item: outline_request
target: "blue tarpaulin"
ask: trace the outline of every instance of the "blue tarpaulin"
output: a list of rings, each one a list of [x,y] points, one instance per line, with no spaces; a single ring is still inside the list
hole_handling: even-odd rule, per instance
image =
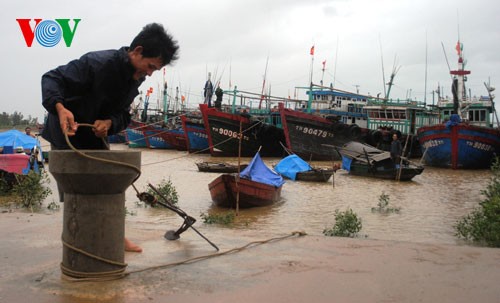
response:
[[[31,149],[35,146],[39,146],[37,147],[40,148],[40,144],[37,139],[27,135],[24,133],[17,130],[11,130],[0,133],[0,147],[10,146],[14,148],[21,147],[24,149]]]
[[[260,156],[259,153],[257,153],[247,167],[240,173],[240,177],[252,180],[258,182],[279,187],[285,183],[285,182],[282,176],[273,171],[265,165]]]
[[[306,162],[296,155],[292,154],[284,158],[274,167],[275,171],[284,176],[295,181],[297,172],[303,172],[307,171],[312,170],[312,167]]]
[[[342,156],[342,169],[343,169],[349,172],[350,171],[350,167],[352,162],[352,159],[348,157]]]
[[[461,123],[461,119],[459,115],[457,114],[453,114],[450,116],[450,120],[445,123],[446,127],[449,128],[453,126],[457,125]]]

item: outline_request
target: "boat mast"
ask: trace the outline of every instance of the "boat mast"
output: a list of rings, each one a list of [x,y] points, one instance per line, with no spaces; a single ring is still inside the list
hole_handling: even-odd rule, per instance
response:
[[[163,68],[163,80],[164,84],[163,95],[163,103],[164,121],[165,125],[168,121],[168,106],[169,108],[168,100],[167,87],[168,89],[167,83],[165,79],[165,68]]]
[[[381,55],[382,72],[383,84],[384,91],[384,95],[387,99],[386,84],[385,75],[384,66],[383,57],[382,46],[380,36],[379,34],[379,43]]]
[[[259,103],[259,107],[257,108],[261,109],[262,102],[264,99],[265,82],[266,82],[267,71],[269,58],[269,54],[266,60],[266,63],[265,72],[263,76],[263,81],[261,93],[261,97]]]
[[[307,108],[307,110],[308,114],[311,110],[312,101],[313,97],[313,84],[312,80],[313,76],[313,70],[314,54],[315,48],[314,43],[310,50],[311,60],[310,75],[309,88],[309,92]]]
[[[458,40],[456,47],[458,58],[458,69],[450,71],[450,74],[453,75],[453,80],[452,91],[454,99],[454,109],[459,116],[462,117],[462,114],[460,110],[460,103],[466,100],[466,96],[465,83],[467,79],[466,75],[470,74],[471,72],[464,69],[465,65],[463,57],[463,46],[460,42],[460,40]]]

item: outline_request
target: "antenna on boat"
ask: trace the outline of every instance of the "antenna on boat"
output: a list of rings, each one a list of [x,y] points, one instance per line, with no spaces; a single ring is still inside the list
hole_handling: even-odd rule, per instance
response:
[[[391,74],[389,82],[387,83],[388,87],[387,94],[385,95],[385,99],[388,100],[389,98],[390,92],[394,82],[394,78],[401,67],[402,66],[397,66],[397,55],[395,55],[394,58],[393,68]]]
[[[496,89],[490,85],[490,78],[488,78],[488,83],[484,82],[484,84],[487,90],[490,101],[492,105],[492,109],[497,122],[497,127],[499,127],[500,129],[500,123],[495,106],[494,99],[495,95],[491,93]]]
[[[265,86],[267,74],[268,64],[269,60],[269,56],[268,54],[266,61],[266,63],[265,72],[263,76],[263,80],[261,94],[259,105],[259,109],[261,109],[261,105],[263,100],[264,100],[264,96]]]
[[[445,57],[449,72],[450,72],[450,78],[453,79],[453,77],[451,75],[451,69],[447,56],[443,42],[441,42],[442,47],[443,51]]]
[[[339,52],[338,51],[339,39],[337,34],[337,38],[336,53],[334,66],[334,70],[333,83],[332,87],[335,87],[336,74],[336,70],[338,57]]]
[[[379,33],[379,43],[381,56],[382,72],[383,84],[384,92],[384,96],[388,97],[387,96],[386,87],[385,73],[384,68],[383,56],[381,40],[380,35]]]
[[[428,59],[428,48],[427,33],[427,29],[426,32],[426,40],[425,57],[425,69],[424,86],[424,107],[426,107],[427,103],[426,101],[427,97],[427,77]]]

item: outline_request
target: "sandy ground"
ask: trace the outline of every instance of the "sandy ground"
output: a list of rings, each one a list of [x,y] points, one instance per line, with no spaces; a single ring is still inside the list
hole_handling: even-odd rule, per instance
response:
[[[63,279],[59,266],[62,259],[62,245],[60,239],[62,228],[62,211],[55,214],[43,214],[14,211],[0,214],[1,245],[0,252],[0,302],[500,302],[500,249],[388,241],[310,236],[295,236],[259,245],[253,245],[240,251],[208,258],[193,263],[159,268],[131,274],[122,279],[105,282],[73,282]],[[126,253],[127,271],[131,272],[151,267],[179,262],[194,257],[214,254],[215,250],[193,232],[185,232],[178,241],[165,241],[161,229],[147,224],[127,224],[126,234],[144,247],[144,253]],[[213,243],[225,237],[226,247],[220,247],[222,252],[242,246],[252,241],[269,239],[253,231],[227,232],[223,231],[209,233]]]

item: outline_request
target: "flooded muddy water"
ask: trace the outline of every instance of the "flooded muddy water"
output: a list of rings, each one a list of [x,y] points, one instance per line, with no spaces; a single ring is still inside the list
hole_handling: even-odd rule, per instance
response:
[[[409,182],[400,182],[348,175],[347,171],[339,170],[328,183],[312,183],[287,180],[282,190],[282,200],[272,206],[240,210],[235,223],[229,226],[208,226],[201,221],[200,214],[222,213],[229,210],[216,207],[211,200],[208,185],[219,174],[199,172],[195,163],[210,160],[237,163],[238,158],[214,158],[207,154],[189,154],[185,152],[171,150],[131,149],[142,153],[141,177],[134,184],[139,191],[146,191],[148,182],[154,185],[170,179],[179,196],[178,206],[188,214],[199,221],[194,226],[201,226],[208,233],[223,229],[225,233],[254,232],[262,237],[302,230],[313,235],[321,235],[324,229],[333,227],[335,210],[343,211],[349,208],[353,210],[363,222],[360,236],[372,239],[454,244],[458,243],[453,226],[459,218],[472,211],[484,197],[480,193],[489,182],[491,175],[489,170],[454,170],[426,167],[423,173]],[[135,191],[130,187],[126,193],[126,203],[127,211],[133,214],[126,217],[127,224],[141,224],[160,229],[177,229],[183,221],[174,213],[164,208],[147,208],[138,204]],[[400,212],[383,214],[371,211],[377,206],[380,197],[383,193],[389,196],[389,207],[400,208]],[[265,157],[264,161],[271,167],[281,159]],[[120,144],[112,144],[112,150],[128,150],[128,146]],[[312,162],[317,166],[331,166],[332,162]],[[57,200],[57,196],[53,194],[46,201]],[[242,158],[241,163],[248,163],[250,158]],[[54,181],[51,186],[56,194]]]

